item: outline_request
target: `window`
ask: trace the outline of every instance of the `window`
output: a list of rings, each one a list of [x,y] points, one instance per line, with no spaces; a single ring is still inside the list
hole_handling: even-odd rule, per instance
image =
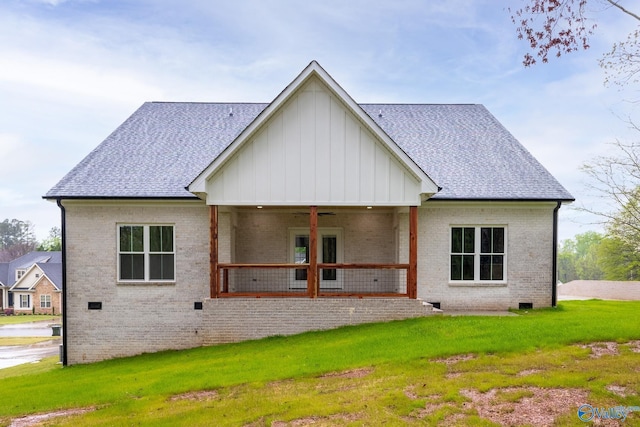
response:
[[[43,308],[51,308],[51,295],[41,295],[40,298],[40,307]]]
[[[26,270],[24,269],[16,269],[15,274],[16,272],[16,281],[20,280],[23,277],[26,272]]]
[[[30,295],[21,294],[20,297],[20,308],[25,309],[29,309],[30,307]]]
[[[505,244],[505,227],[451,227],[451,236],[450,281],[485,281],[502,282],[506,279],[505,268],[506,261]]]
[[[169,225],[119,225],[118,252],[118,277],[120,281],[175,281],[175,273],[174,227]]]

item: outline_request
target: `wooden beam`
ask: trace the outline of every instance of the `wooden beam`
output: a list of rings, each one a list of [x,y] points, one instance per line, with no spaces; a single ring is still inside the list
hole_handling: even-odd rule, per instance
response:
[[[417,240],[418,228],[418,213],[417,206],[411,206],[409,214],[409,267],[407,281],[407,293],[411,299],[417,299],[417,254],[418,244]]]
[[[219,261],[218,254],[218,205],[211,205],[209,210],[210,240],[210,298],[217,298],[219,291],[219,282],[218,265]]]
[[[317,281],[317,260],[318,256],[317,245],[317,229],[318,223],[317,206],[310,206],[310,221],[309,225],[310,229],[309,236],[309,269],[307,277],[308,281],[307,288],[309,295],[313,298],[317,297],[318,290]]]

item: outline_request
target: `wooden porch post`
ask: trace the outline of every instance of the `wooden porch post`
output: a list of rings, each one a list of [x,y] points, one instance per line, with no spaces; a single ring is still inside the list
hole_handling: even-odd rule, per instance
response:
[[[318,255],[317,250],[317,227],[318,223],[317,206],[310,206],[310,221],[309,228],[310,226],[309,239],[309,265],[307,289],[310,297],[314,298],[317,297],[318,290],[317,283],[317,259]]]
[[[407,291],[409,298],[417,299],[417,251],[418,243],[417,245],[418,213],[417,206],[410,206],[409,217],[409,268],[407,280]]]
[[[219,289],[218,264],[218,205],[211,205],[209,211],[210,239],[210,298],[217,298]]]

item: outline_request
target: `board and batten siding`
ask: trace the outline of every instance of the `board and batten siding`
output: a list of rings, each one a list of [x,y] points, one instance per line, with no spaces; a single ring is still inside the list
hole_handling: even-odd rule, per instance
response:
[[[225,205],[277,204],[282,205],[372,205],[407,206],[420,204],[421,181],[398,160],[396,156],[317,78],[312,78],[283,105],[207,182],[207,203]]]

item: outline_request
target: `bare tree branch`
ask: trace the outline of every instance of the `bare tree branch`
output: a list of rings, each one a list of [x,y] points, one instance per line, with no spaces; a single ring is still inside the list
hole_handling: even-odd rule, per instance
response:
[[[630,11],[619,4],[619,1],[607,0],[605,0],[613,6],[619,9],[623,12],[636,19],[640,21],[640,16]]]

